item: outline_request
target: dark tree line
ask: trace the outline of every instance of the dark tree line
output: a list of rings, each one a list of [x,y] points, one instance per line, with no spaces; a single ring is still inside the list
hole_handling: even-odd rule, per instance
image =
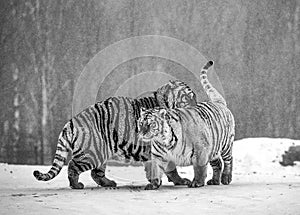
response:
[[[278,1],[261,0],[249,1],[243,0],[217,1],[204,0],[200,1],[142,0],[109,1],[103,0],[99,1],[23,0],[0,1],[0,100],[0,162],[39,164],[50,164],[55,151],[57,137],[63,125],[71,116],[71,106],[74,86],[80,73],[91,58],[104,48],[120,40],[134,36],[154,34],[174,37],[196,47],[206,58],[215,60],[215,69],[222,83],[228,103],[236,118],[237,139],[262,136],[275,137],[300,138],[300,20],[300,4],[298,0]],[[120,74],[127,70],[137,71],[141,69],[152,71],[159,67],[161,71],[173,70],[181,72],[187,81],[191,77],[185,77],[185,69],[173,62],[156,58],[134,59],[115,68],[114,74]],[[199,84],[195,91],[202,91]],[[114,85],[113,81],[106,85]]]

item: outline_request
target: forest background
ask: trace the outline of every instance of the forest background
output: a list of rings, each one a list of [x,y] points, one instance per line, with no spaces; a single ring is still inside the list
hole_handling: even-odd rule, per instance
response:
[[[214,69],[222,84],[227,102],[236,119],[236,139],[251,137],[279,137],[300,139],[300,2],[296,0],[229,0],[225,1],[209,0],[171,0],[160,1],[156,0],[117,0],[113,1],[99,0],[64,1],[58,0],[34,0],[28,1],[8,0],[0,2],[0,158],[0,162],[24,164],[51,164],[56,147],[58,135],[63,126],[72,115],[72,101],[76,82],[88,62],[103,49],[123,39],[145,35],[160,35],[178,39],[197,49],[207,58],[215,61]],[[191,85],[196,92],[202,91],[200,84],[195,82],[185,67],[169,60],[156,57],[142,57],[125,62],[114,69],[107,80],[99,89],[97,100],[102,100],[121,84],[114,80],[121,74],[138,73],[142,71],[157,71],[169,74],[177,74],[177,77]],[[139,96],[140,87],[132,86],[130,91]],[[150,83],[156,80],[147,79],[144,81]],[[197,97],[200,101],[205,98]],[[146,83],[140,83],[141,87]]]

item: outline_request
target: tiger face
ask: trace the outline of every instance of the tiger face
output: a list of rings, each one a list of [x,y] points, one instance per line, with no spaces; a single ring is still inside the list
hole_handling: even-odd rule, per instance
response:
[[[181,81],[177,80],[173,81],[174,80],[170,80],[168,84],[165,85],[160,88],[155,92],[156,96],[157,99],[161,107],[174,108],[181,108],[189,106],[195,106],[197,103],[196,95],[191,89],[188,85]]]
[[[138,130],[139,134],[145,142],[146,141],[150,141],[150,140],[164,144],[167,146],[170,138],[171,138],[171,130],[170,126],[168,122],[170,118],[165,109],[161,109],[143,110],[142,108],[141,112],[141,116],[139,120],[138,121]]]
[[[182,92],[178,93],[177,98],[177,103],[176,107],[180,108],[184,108],[188,106],[195,106],[197,105],[196,101],[196,97],[194,93],[191,91],[189,90],[191,89],[185,89],[187,90],[186,93]]]

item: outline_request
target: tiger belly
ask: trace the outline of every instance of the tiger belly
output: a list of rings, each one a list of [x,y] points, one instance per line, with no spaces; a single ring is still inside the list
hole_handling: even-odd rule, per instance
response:
[[[177,155],[179,154],[169,156],[169,158],[168,159],[172,161],[177,165],[175,166],[188,166],[192,165],[192,157],[193,153],[194,152],[190,151],[189,152],[183,155]]]

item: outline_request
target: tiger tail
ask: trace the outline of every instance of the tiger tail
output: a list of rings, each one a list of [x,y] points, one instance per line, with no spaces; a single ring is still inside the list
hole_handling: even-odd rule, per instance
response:
[[[64,127],[62,131],[59,136],[58,141],[57,147],[55,155],[51,169],[46,173],[45,174],[40,172],[41,171],[35,170],[33,173],[36,179],[39,180],[43,181],[47,181],[52,179],[58,175],[67,159],[68,153],[71,149],[73,135],[72,134],[72,130],[73,125],[71,119]]]
[[[207,72],[209,68],[213,65],[213,61],[208,61],[206,65],[202,68],[200,76],[200,80],[204,90],[206,90],[205,91],[211,102],[216,103],[214,104],[219,104],[224,106],[227,107],[227,104],[224,98],[211,84],[208,80],[207,76]]]

